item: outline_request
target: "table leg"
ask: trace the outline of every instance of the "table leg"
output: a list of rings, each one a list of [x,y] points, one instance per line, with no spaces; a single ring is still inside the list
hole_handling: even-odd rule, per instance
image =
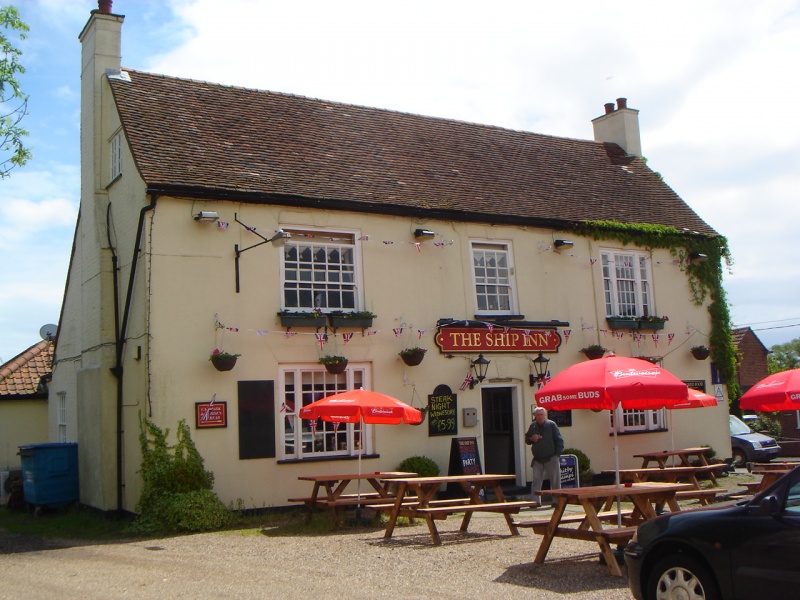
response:
[[[392,537],[393,530],[395,526],[406,492],[407,484],[401,481],[398,486],[396,499],[389,517],[384,535],[384,539],[388,539]]]
[[[555,509],[548,525],[544,533],[534,560],[535,563],[543,563],[548,552],[557,528],[564,513],[567,502],[566,497],[558,497]]]

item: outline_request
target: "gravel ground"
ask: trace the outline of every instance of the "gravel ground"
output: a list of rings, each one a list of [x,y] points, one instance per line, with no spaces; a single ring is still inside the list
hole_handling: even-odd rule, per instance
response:
[[[392,540],[383,540],[383,528],[353,528],[312,536],[285,536],[278,529],[221,532],[124,543],[89,544],[59,540],[41,540],[0,533],[0,598],[58,598],[62,600],[124,598],[150,599],[191,598],[384,598],[402,596],[406,598],[466,598],[490,595],[494,598],[538,598],[603,599],[631,598],[625,577],[613,577],[600,561],[596,544],[556,538],[544,564],[532,563],[541,537],[525,530],[517,537],[510,536],[503,516],[475,513],[468,534],[458,533],[459,517],[438,522],[444,544],[434,547],[424,523],[397,528]],[[721,486],[737,489],[737,483],[755,478],[745,472],[719,479]],[[520,518],[546,518],[552,512],[548,509],[521,512]]]

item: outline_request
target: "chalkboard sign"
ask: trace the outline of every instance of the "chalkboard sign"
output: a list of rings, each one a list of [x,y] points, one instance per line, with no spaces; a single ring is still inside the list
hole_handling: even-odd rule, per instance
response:
[[[457,435],[458,431],[457,422],[457,395],[453,393],[449,386],[440,383],[435,389],[433,394],[428,396],[428,404],[429,410],[428,414],[429,436],[453,435]]]
[[[469,475],[482,473],[482,469],[477,447],[477,438],[453,438],[451,442],[451,449],[448,475]]]
[[[561,488],[576,488],[580,487],[579,480],[579,472],[578,459],[576,455],[563,455],[559,456]]]

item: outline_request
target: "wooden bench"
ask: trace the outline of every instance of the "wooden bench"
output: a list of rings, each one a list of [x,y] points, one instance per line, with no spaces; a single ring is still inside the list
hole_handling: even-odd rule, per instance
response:
[[[450,504],[439,506],[430,506],[422,508],[413,508],[414,512],[423,515],[429,515],[435,518],[445,518],[451,514],[463,512],[489,512],[518,513],[522,508],[533,507],[538,507],[540,503],[532,501],[509,501],[505,502],[494,502],[475,504]]]
[[[694,499],[698,499],[701,505],[706,505],[716,499],[717,494],[722,494],[728,491],[724,488],[701,488],[701,489],[677,491],[675,495],[677,500]]]
[[[744,487],[751,493],[757,493],[760,489],[761,485],[761,481],[755,481],[753,482],[745,482],[741,484]]]
[[[551,523],[549,519],[544,519],[540,520],[514,522],[517,527],[536,529]],[[558,524],[563,524],[580,523],[586,519],[586,514],[575,514],[573,515],[563,515]],[[613,521],[617,519],[617,511],[604,511],[598,513],[598,518],[602,521]],[[630,520],[634,510],[625,510],[620,512],[620,517],[624,520]]]
[[[625,544],[631,539],[637,530],[639,526],[627,526],[623,527],[613,527],[599,531],[588,529],[584,529],[564,527],[557,527],[554,534],[555,537],[561,537],[586,541],[594,541],[599,537],[610,543]],[[538,534],[544,534],[549,522],[548,520],[544,525],[538,524],[533,527],[533,531]]]
[[[452,507],[465,505],[469,504],[470,500],[469,498],[456,498],[454,499],[447,499],[433,500],[428,503],[428,506],[438,507],[439,506],[448,506]],[[367,507],[383,511],[392,511],[394,504],[394,498],[392,503],[372,504],[366,505]],[[401,505],[402,509],[417,508],[419,503],[411,498],[404,500]]]

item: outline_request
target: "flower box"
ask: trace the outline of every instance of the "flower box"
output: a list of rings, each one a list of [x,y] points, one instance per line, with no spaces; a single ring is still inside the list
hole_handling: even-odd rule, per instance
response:
[[[659,330],[664,329],[666,320],[658,318],[643,318],[639,320],[639,330]]]
[[[639,329],[639,320],[634,317],[607,317],[606,319],[608,324],[611,329]]]
[[[329,325],[334,328],[357,328],[364,329],[372,327],[374,316],[364,316],[357,313],[353,314],[344,313],[340,314],[329,314],[328,319]]]
[[[288,328],[295,327],[321,328],[326,326],[326,316],[320,313],[278,313],[280,320],[281,326]]]

